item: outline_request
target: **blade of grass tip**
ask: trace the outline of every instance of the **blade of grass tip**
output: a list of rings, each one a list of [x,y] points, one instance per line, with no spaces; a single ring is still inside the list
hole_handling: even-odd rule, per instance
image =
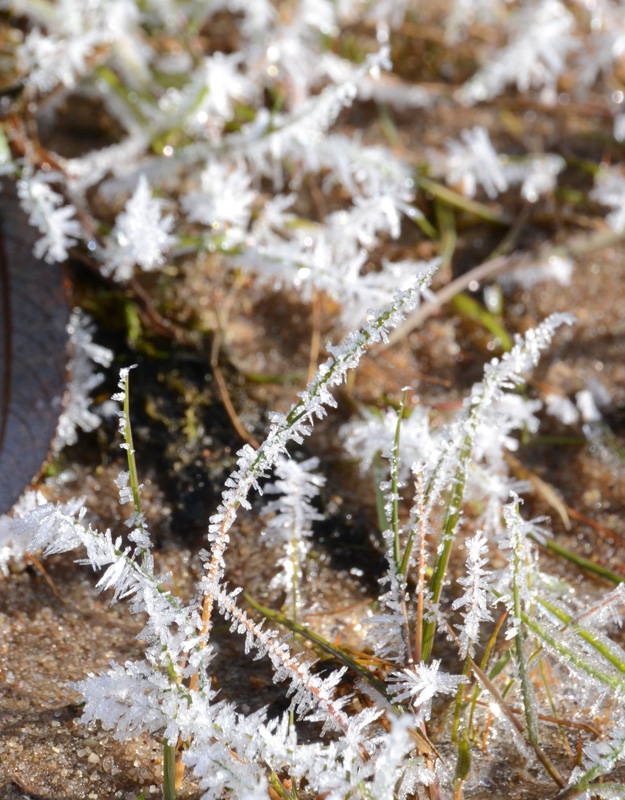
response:
[[[421,230],[424,235],[431,239],[436,240],[438,239],[438,233],[435,227],[430,223],[428,219],[419,212],[417,214],[417,209],[413,209],[413,213],[408,215]]]
[[[506,609],[502,614],[489,640],[480,665],[484,671],[485,668],[499,633],[508,613]],[[489,674],[489,676],[492,680],[499,672],[494,672],[496,665]],[[499,660],[510,657],[509,650],[507,650],[501,657]],[[506,661],[499,671],[505,666]]]

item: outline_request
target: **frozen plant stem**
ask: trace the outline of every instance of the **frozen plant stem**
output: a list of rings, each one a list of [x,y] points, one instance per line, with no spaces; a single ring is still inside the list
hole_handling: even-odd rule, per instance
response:
[[[389,504],[388,513],[388,522],[391,527],[393,538],[393,553],[396,572],[400,573],[401,567],[400,536],[399,515],[399,491],[400,487],[399,478],[399,453],[401,429],[401,424],[405,410],[407,394],[407,390],[404,391],[397,414],[397,420],[395,436],[390,456],[391,475]]]
[[[466,476],[466,465],[472,449],[472,440],[468,434],[464,440],[459,458],[459,465],[454,477],[452,486],[448,500],[442,527],[441,538],[442,545],[436,560],[430,586],[433,606],[439,602],[443,586],[445,575],[457,529],[457,524],[460,516]],[[423,629],[423,636],[422,659],[427,660],[431,654],[435,630],[435,620],[425,622]]]
[[[419,538],[419,553],[418,572],[417,595],[417,607],[414,652],[414,660],[417,664],[421,662],[422,658],[423,622],[426,567],[425,536],[424,499],[425,494],[424,487],[423,476],[420,470],[416,476],[419,516],[418,515]]]
[[[585,673],[591,681],[608,688],[619,696],[625,693],[625,680],[606,672],[570,645],[561,635],[561,631],[549,628],[541,624],[533,617],[521,611],[521,619],[523,624],[554,652],[558,655],[565,664],[570,665]],[[498,596],[497,592],[493,590],[494,594]]]
[[[219,585],[225,568],[224,556],[229,540],[228,532],[234,521],[239,506],[250,507],[246,496],[252,488],[258,488],[258,482],[275,463],[278,457],[285,452],[288,441],[301,442],[304,435],[309,434],[315,417],[323,417],[326,413],[325,405],[336,405],[329,389],[341,383],[349,370],[355,368],[368,347],[387,337],[387,331],[396,326],[406,313],[418,303],[422,292],[429,284],[438,264],[431,264],[410,289],[398,293],[392,303],[359,331],[349,336],[341,346],[331,349],[332,357],[319,368],[315,377],[286,416],[275,415],[267,438],[256,452],[247,444],[240,450],[237,468],[227,481],[221,505],[211,521],[209,536],[212,545],[205,578],[207,586]],[[201,641],[205,642],[212,626],[213,594],[208,590],[203,596]],[[192,679],[190,688],[194,689],[198,678],[197,673]]]
[[[482,382],[476,385],[465,403],[466,409],[454,434],[462,439],[459,449],[453,440],[442,454],[431,476],[426,493],[426,500],[430,506],[447,469],[453,475],[442,524],[441,541],[430,584],[431,601],[435,609],[440,599],[450,556],[458,528],[466,479],[475,435],[488,407],[501,396],[504,389],[512,389],[523,383],[522,375],[537,364],[541,353],[550,343],[556,329],[563,324],[572,324],[573,316],[566,314],[553,314],[541,323],[535,330],[529,331],[525,338],[518,337],[512,350],[504,354],[500,360],[494,359],[486,365]],[[424,623],[422,659],[427,660],[432,651],[436,622],[432,619]]]
[[[130,484],[132,493],[134,513],[134,519],[137,526],[143,529],[143,519],[140,490],[130,417],[129,398],[129,373],[131,368],[122,371],[123,391],[123,408],[120,420],[120,427],[124,440],[122,447],[126,450]],[[181,742],[180,737],[177,745],[171,745],[165,736],[163,740],[163,794],[164,800],[175,800],[177,788],[181,785],[184,769],[181,758]]]
[[[123,416],[120,420],[123,426],[124,448],[126,450],[129,473],[129,481],[131,486],[134,511],[137,516],[141,515],[141,506],[140,487],[138,477],[131,425],[130,421],[129,398],[129,370],[126,370],[123,378],[124,384]]]
[[[395,573],[395,578],[397,582],[403,623],[402,628],[405,651],[408,665],[412,664],[408,615],[406,604],[405,577],[402,571],[402,559],[400,537],[399,510],[400,491],[399,468],[399,453],[402,421],[404,417],[408,389],[405,388],[397,414],[397,420],[394,440],[390,455],[390,494],[387,504],[386,512],[387,520],[393,539],[393,561],[392,568]]]
[[[538,743],[538,724],[534,688],[530,677],[525,650],[525,640],[521,617],[522,608],[521,603],[521,583],[526,577],[526,570],[522,568],[521,561],[525,558],[526,542],[519,512],[519,500],[515,497],[513,505],[505,507],[504,513],[512,541],[513,583],[513,606],[514,644],[513,648],[520,680],[528,737],[532,746],[536,747]]]

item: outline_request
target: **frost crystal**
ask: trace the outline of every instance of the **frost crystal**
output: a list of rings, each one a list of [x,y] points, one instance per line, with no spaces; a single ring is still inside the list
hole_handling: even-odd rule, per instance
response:
[[[560,256],[552,255],[544,262],[533,265],[521,267],[501,276],[499,281],[504,291],[519,285],[522,289],[529,289],[537,284],[547,280],[554,280],[564,287],[570,285],[573,273],[574,264],[571,259]]]
[[[49,263],[66,261],[69,249],[82,237],[81,227],[75,217],[75,208],[71,205],[64,205],[64,198],[50,186],[51,183],[62,182],[63,176],[56,172],[39,172],[31,176],[26,175],[17,183],[17,190],[23,209],[29,216],[29,222],[41,232],[42,236],[35,244],[34,253],[37,258],[42,258]]]
[[[224,163],[211,162],[201,174],[199,191],[190,192],[182,200],[183,209],[187,212],[189,220],[201,223],[211,228],[214,233],[230,229],[227,241],[232,244],[242,239],[250,218],[252,204],[256,197],[256,192],[250,188],[251,179],[247,171],[239,167],[230,170]]]
[[[106,367],[110,366],[113,358],[113,352],[107,348],[96,344],[92,340],[94,329],[89,317],[79,309],[73,310],[68,326],[70,339],[71,355],[68,367],[70,378],[65,408],[59,420],[54,447],[58,450],[67,445],[74,445],[77,440],[77,428],[90,432],[100,425],[101,418],[90,409],[92,391],[104,381],[104,375],[93,370],[93,363]]]
[[[464,659],[468,653],[473,656],[475,645],[478,641],[480,623],[485,621],[492,620],[492,615],[489,609],[490,589],[489,571],[483,569],[487,561],[488,545],[484,531],[479,531],[476,535],[466,543],[468,554],[467,563],[467,576],[458,579],[458,583],[465,588],[464,594],[452,603],[452,609],[463,609],[464,625],[458,626],[460,643],[459,658]]]
[[[76,84],[77,76],[84,72],[88,59],[97,43],[99,37],[92,32],[83,36],[69,39],[44,34],[36,28],[28,34],[18,51],[19,66],[29,75],[33,86],[42,93],[48,92],[60,83],[66,87],[71,88]]]
[[[459,185],[463,193],[471,198],[475,195],[478,185],[482,186],[491,199],[507,189],[508,185],[500,160],[492,145],[487,131],[482,127],[477,127],[470,130],[466,129],[461,133],[462,143],[451,140],[447,141],[447,155],[441,155],[431,151],[430,162],[433,166],[435,174],[444,174],[448,183],[453,186]]]
[[[397,424],[397,412],[392,408],[383,413],[376,412],[365,409],[361,413],[362,419],[348,423],[341,428],[340,434],[350,455],[358,460],[362,471],[368,469],[372,464],[376,455],[387,453],[392,445]],[[430,430],[429,413],[427,409],[419,405],[414,408],[410,414],[403,419],[401,426],[400,449],[398,455],[401,480],[405,480],[409,473],[411,465],[416,462],[434,464],[440,455],[442,444],[440,437]]]
[[[4,575],[8,575],[8,566],[9,562],[22,556],[32,536],[32,527],[26,522],[22,524],[21,520],[37,507],[46,504],[46,497],[38,490],[29,490],[22,495],[12,510],[12,515],[0,515],[0,570]]]
[[[170,234],[174,224],[174,219],[172,215],[161,216],[165,201],[153,197],[150,186],[146,178],[142,175],[134,193],[127,203],[124,211],[118,216],[106,248],[105,259],[102,268],[105,275],[113,275],[116,280],[123,281],[131,279],[135,264],[148,271],[156,269],[165,263],[165,254],[177,239]]]
[[[425,721],[430,718],[432,700],[436,694],[454,694],[460,684],[467,680],[464,676],[456,675],[440,672],[440,660],[434,660],[427,664],[421,663],[412,668],[391,674],[393,682],[392,694],[397,702],[409,701],[410,705],[415,709],[418,721]]]
[[[266,527],[266,543],[279,542],[286,545],[286,556],[279,561],[283,572],[277,574],[272,583],[286,588],[293,587],[292,601],[289,605],[290,614],[294,619],[297,615],[302,577],[302,563],[311,547],[307,540],[312,532],[312,523],[323,518],[311,502],[318,494],[326,479],[313,471],[319,467],[319,459],[313,458],[300,462],[281,456],[277,461],[275,472],[278,479],[264,487],[264,493],[281,495],[265,505],[263,514],[273,514]]]
[[[466,103],[475,103],[490,99],[502,93],[507,85],[515,83],[519,91],[525,92],[532,88],[554,89],[558,78],[565,70],[568,56],[577,50],[579,45],[572,36],[575,24],[574,15],[558,0],[535,0],[520,8],[513,18],[511,40],[502,50],[495,54],[459,93],[459,99]]]
[[[566,162],[558,155],[543,155],[525,159],[511,160],[513,159],[502,158],[502,168],[507,182],[511,185],[521,184],[521,196],[530,203],[534,203],[542,196],[552,191],[555,187],[558,174],[564,169]]]
[[[563,396],[554,394],[549,394],[545,396],[545,402],[547,413],[555,417],[561,422],[566,425],[573,425],[577,423],[579,419],[579,412],[574,403],[569,399]]]

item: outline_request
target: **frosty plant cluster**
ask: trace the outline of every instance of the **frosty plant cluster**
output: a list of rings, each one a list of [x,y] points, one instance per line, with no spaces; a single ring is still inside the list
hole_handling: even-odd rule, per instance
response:
[[[122,373],[117,401],[128,468],[118,478],[120,502],[133,504],[127,531],[116,535],[90,526],[80,501],[54,506],[26,500],[1,525],[0,564],[23,549],[51,554],[81,548],[79,557],[101,573],[98,587],[144,617],[145,656],[80,682],[86,721],[98,721],[121,740],[146,732],[163,738],[165,798],[172,800],[185,769],[193,771],[205,798],[323,797],[331,800],[460,797],[474,791],[472,762],[491,743],[509,743],[554,787],[549,797],[625,797],[625,788],[608,777],[625,755],[625,653],[610,634],[623,606],[622,586],[584,603],[539,569],[535,544],[550,544],[546,522],[525,519],[522,498],[529,486],[509,475],[508,462],[520,434],[537,431],[540,401],[531,398],[524,381],[569,315],[553,315],[502,349],[445,424],[434,424],[430,409],[407,392],[398,408],[365,410],[341,428],[340,441],[366,482],[375,474],[387,568],[380,592],[364,619],[370,659],[360,660],[302,626],[309,547],[325,477],[316,458],[299,459],[298,448],[335,401],[333,393],[370,347],[386,339],[408,315],[414,321],[439,266],[452,263],[462,215],[508,230],[501,252],[513,246],[524,216],[543,203],[552,208],[568,169],[579,169],[589,184],[586,196],[566,195],[577,220],[594,204],[602,244],[625,238],[625,176],[621,164],[579,163],[559,152],[526,152],[513,135],[514,151],[504,152],[478,117],[483,105],[510,94],[555,110],[592,91],[615,142],[625,139],[622,74],[625,6],[616,0],[452,0],[444,10],[408,0],[249,0],[90,0],[7,0],[3,4],[3,58],[12,106],[0,129],[0,173],[14,176],[42,268],[76,255],[110,285],[144,299],[143,282],[180,279],[185,258],[205,256],[234,276],[247,274],[256,293],[284,288],[304,303],[333,302],[337,330],[352,331],[317,370],[288,413],[273,415],[263,445],[243,447],[210,524],[201,580],[190,603],[167,590],[167,576],[157,575],[130,427],[128,371]],[[263,614],[298,634],[291,640],[250,612],[225,578],[232,527],[262,485],[266,494],[266,538],[283,551],[273,585],[286,591],[285,617],[264,608]],[[292,702],[287,715],[246,714],[216,692],[211,678],[216,615],[226,619],[253,657],[267,657]],[[73,382],[58,445],[99,424],[87,396],[101,381],[89,362],[108,368],[114,354],[93,343],[90,321],[78,310],[70,322],[74,343]],[[114,132],[106,146],[62,154],[49,152],[45,141],[63,108],[80,99]],[[422,32],[450,54],[435,81],[406,80],[390,57],[406,28]],[[586,240],[529,258],[532,268],[509,273],[501,287],[572,278],[575,255],[600,246]],[[406,144],[393,120],[407,114],[412,121],[451,112],[457,118],[476,111],[475,120],[446,139]],[[576,399],[548,396],[546,409],[564,421],[584,420],[587,439],[600,444],[596,395],[586,389]],[[602,713],[605,735],[594,740],[586,730],[578,755],[568,753],[570,734],[586,720],[562,714],[548,676],[563,683],[562,703]],[[303,642],[311,640],[360,678],[352,696],[343,691],[344,670],[320,677]],[[455,52],[472,43],[475,69],[455,85],[442,82]],[[376,110],[386,143],[367,125],[355,133],[345,121],[353,107]],[[301,719],[322,723],[317,738],[302,739]],[[566,745],[558,752],[545,729],[555,724]],[[516,222],[503,212],[503,198],[520,208]],[[452,558],[465,556],[462,573],[452,574]],[[462,517],[469,501],[477,519],[475,526]],[[492,286],[485,305],[496,307],[498,290]],[[419,27],[426,11],[437,25]]]
[[[130,613],[144,612],[146,624],[139,637],[147,643],[144,660],[118,665],[77,685],[85,698],[84,721],[99,721],[120,740],[146,731],[164,736],[164,796],[174,798],[176,781],[185,765],[193,770],[206,797],[266,797],[269,786],[287,799],[302,790],[332,797],[413,797],[423,792],[459,796],[470,773],[470,747],[488,712],[493,726],[510,736],[525,759],[540,763],[565,798],[602,793],[606,784],[598,782],[623,756],[623,736],[619,732],[625,665],[625,652],[602,631],[624,599],[620,587],[583,612],[568,608],[536,566],[532,542],[547,535],[537,522],[527,522],[520,514],[520,500],[509,482],[502,490],[503,517],[484,519],[484,526],[467,543],[466,576],[458,580],[464,591],[453,607],[461,611],[453,625],[439,614],[441,591],[448,582],[448,558],[462,531],[461,509],[467,496],[480,496],[470,478],[484,470],[504,444],[512,421],[506,405],[562,324],[572,324],[571,316],[555,314],[515,343],[511,351],[487,365],[483,380],[474,386],[455,419],[432,435],[430,462],[413,461],[414,505],[407,521],[400,520],[403,404],[395,415],[395,428],[387,453],[390,462],[389,479],[384,484],[388,571],[377,615],[370,619],[372,649],[385,665],[382,676],[358,666],[369,703],[358,711],[352,697],[336,694],[344,669],[323,678],[314,673],[310,659],[274,630],[256,621],[240,605],[239,592],[224,583],[229,535],[239,509],[250,508],[249,495],[274,468],[278,479],[270,489],[289,494],[270,507],[292,530],[289,546],[293,617],[297,614],[300,539],[317,515],[309,501],[322,481],[308,473],[315,463],[291,468],[285,458],[335,402],[331,392],[357,364],[367,347],[386,338],[387,332],[413,309],[435,272],[431,266],[388,306],[336,348],[288,414],[274,416],[267,438],[257,451],[244,446],[211,523],[198,599],[186,603],[162,586],[167,576],[156,575],[148,526],[143,512],[129,417],[129,370],[123,370],[120,381],[120,426],[130,469],[119,476],[120,502],[134,505],[127,535],[116,537],[84,523],[84,509],[42,504],[13,522],[17,536],[28,539],[27,549],[50,554],[85,548],[87,562],[102,574],[97,587],[129,602]],[[614,714],[612,739],[586,751],[582,764],[566,779],[542,747],[538,692],[530,675],[544,659],[570,677],[587,703],[601,704],[612,693],[606,713]],[[246,651],[271,660],[276,682],[285,682],[295,718],[323,722],[321,738],[313,744],[299,741],[293,715],[269,719],[263,710],[247,716],[217,694],[211,684],[212,632],[217,610],[245,640]],[[452,740],[458,748],[454,763],[442,758],[427,735],[434,702],[441,694],[455,697]],[[444,635],[457,644],[457,666],[431,657],[435,638]],[[509,645],[493,668],[487,657],[503,625]],[[508,560],[505,570],[490,569],[489,551],[496,541]],[[503,693],[493,681],[509,662],[514,676]],[[501,434],[498,445],[484,446],[485,425]],[[514,715],[509,689],[522,709],[522,717]],[[485,633],[484,624],[497,619],[495,633]],[[480,666],[473,658],[487,644]],[[611,798],[622,790],[610,785]]]
[[[165,744],[165,795],[175,796],[175,776],[185,764],[193,769],[207,797],[265,797],[269,784],[290,798],[288,785],[335,797],[412,796],[418,789],[462,791],[468,742],[479,719],[476,699],[484,693],[526,757],[539,759],[567,798],[579,793],[620,757],[620,743],[593,758],[569,786],[541,748],[534,686],[530,678],[530,637],[541,643],[549,657],[576,676],[589,696],[599,701],[607,688],[622,692],[625,654],[599,631],[603,613],[563,631],[553,618],[573,619],[558,601],[548,601],[542,586],[529,579],[530,540],[539,528],[521,518],[516,494],[504,508],[501,546],[509,550],[509,567],[495,580],[488,569],[486,531],[479,531],[468,545],[467,577],[460,581],[466,591],[455,606],[463,609],[457,630],[448,626],[465,668],[451,673],[431,656],[449,554],[460,529],[460,512],[481,424],[506,418],[505,399],[534,365],[560,325],[573,322],[570,317],[555,314],[521,340],[503,358],[488,365],[482,382],[474,387],[457,417],[440,436],[439,456],[429,464],[412,464],[417,493],[409,522],[399,524],[401,408],[390,452],[390,477],[386,486],[387,591],[380,599],[380,614],[372,619],[374,652],[388,665],[383,681],[364,668],[371,704],[359,711],[349,709],[350,697],[338,697],[335,690],[344,670],[322,679],[311,670],[311,663],[274,631],[253,620],[224,581],[229,534],[239,509],[250,507],[248,496],[277,464],[276,491],[289,487],[289,504],[294,529],[302,533],[314,515],[300,470],[297,489],[288,483],[287,446],[301,442],[334,402],[331,392],[357,364],[367,347],[381,340],[413,308],[434,274],[432,267],[424,271],[417,283],[336,348],[288,414],[274,416],[267,438],[257,451],[245,445],[209,529],[210,551],[204,554],[204,575],[198,587],[203,602],[186,604],[162,586],[163,577],[155,574],[151,540],[143,511],[129,419],[128,370],[122,371],[117,401],[124,405],[119,420],[130,469],[119,477],[120,501],[134,504],[127,536],[114,539],[110,531],[100,532],[83,522],[84,509],[42,505],[15,522],[16,528],[32,533],[28,548],[50,554],[84,547],[91,567],[103,573],[97,587],[113,591],[113,600],[128,599],[131,613],[146,612],[146,626],[139,637],[148,643],[143,661],[121,664],[78,685],[85,698],[84,720],[98,720],[122,739],[144,731],[162,732]],[[210,688],[211,634],[217,609],[245,639],[246,650],[271,659],[276,682],[287,681],[292,710],[298,718],[323,721],[323,730],[335,732],[330,742],[299,743],[293,718],[268,719],[263,711],[247,717]],[[508,632],[514,643],[506,652],[514,664],[526,724],[522,724],[472,656],[482,637],[481,623],[501,614],[502,606],[508,610]],[[438,755],[426,732],[434,698],[441,694],[457,695],[453,739],[461,742],[455,773]],[[443,512],[438,549],[431,553],[432,528],[441,508]],[[621,592],[613,592],[600,604],[607,609],[621,602]],[[434,556],[432,577],[426,581],[426,565]],[[416,591],[407,582],[412,573],[418,576]]]

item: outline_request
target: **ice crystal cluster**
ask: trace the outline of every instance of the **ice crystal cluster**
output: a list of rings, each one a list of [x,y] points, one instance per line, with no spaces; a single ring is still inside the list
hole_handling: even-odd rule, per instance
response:
[[[443,7],[409,0],[213,0],[4,0],[2,53],[15,109],[1,122],[0,171],[14,175],[41,266],[76,256],[110,286],[142,302],[146,315],[157,316],[145,286],[176,279],[182,260],[212,258],[237,281],[247,280],[255,293],[284,291],[315,308],[321,297],[333,311],[335,345],[287,413],[273,413],[262,445],[242,447],[210,523],[196,594],[189,602],[165,588],[167,577],[158,574],[141,494],[128,410],[129,372],[122,371],[117,402],[127,467],[117,478],[120,500],[134,507],[125,532],[100,531],[82,503],[48,504],[34,494],[0,522],[0,566],[21,552],[73,552],[100,574],[98,588],[143,617],[144,657],[81,680],[85,722],[98,722],[121,741],[148,732],[164,741],[165,797],[175,797],[173,773],[189,768],[206,800],[322,797],[328,800],[472,796],[471,754],[506,740],[554,786],[549,797],[624,797],[625,788],[607,777],[625,756],[625,653],[612,633],[625,598],[619,588],[584,604],[540,568],[536,547],[550,544],[547,525],[524,518],[523,497],[530,486],[508,467],[521,437],[537,432],[542,405],[525,382],[561,328],[575,323],[568,313],[553,314],[508,343],[444,420],[409,390],[398,403],[363,409],[339,429],[343,457],[363,482],[375,477],[386,572],[371,608],[363,612],[367,659],[315,638],[344,665],[327,676],[315,669],[300,622],[314,525],[324,516],[322,463],[297,451],[337,401],[334,394],[370,347],[387,343],[390,332],[433,297],[432,283],[449,267],[457,232],[450,222],[450,208],[512,229],[500,252],[512,247],[527,212],[553,203],[564,175],[581,161],[557,152],[529,152],[517,146],[514,120],[507,119],[509,151],[500,148],[479,117],[481,107],[511,92],[554,111],[593,91],[617,141],[625,138],[622,85],[625,47],[625,5],[617,0],[452,0]],[[272,588],[282,590],[293,640],[256,616],[226,579],[230,543],[239,514],[254,508],[264,517],[262,540],[281,551]],[[290,701],[289,713],[273,717],[263,710],[247,714],[216,691],[212,676],[215,621],[225,619],[253,659],[266,657]],[[92,342],[93,329],[81,311],[72,316],[74,381],[58,441],[71,444],[99,422],[89,406],[89,394],[100,382],[88,362],[108,367],[113,354]],[[458,85],[404,79],[392,56],[406,30],[416,30],[442,47],[474,46],[475,64]],[[625,233],[625,175],[621,164],[594,164],[585,202],[598,208],[605,236]],[[56,114],[81,100],[112,134],[100,147],[53,150]],[[601,391],[589,385],[575,399],[547,394],[545,409],[566,425],[582,421],[584,434],[596,448],[601,439]],[[450,114],[477,113],[454,137],[426,137],[409,153],[394,127],[393,115]],[[530,268],[508,274],[501,287],[572,278],[574,251],[539,253]],[[387,145],[352,121],[375,108]],[[583,725],[589,708],[602,716],[604,738]],[[564,757],[544,734],[546,725],[560,725]],[[497,205],[504,196],[518,207],[518,220],[509,220]],[[561,707],[552,696],[548,676],[563,687]],[[360,680],[351,694],[344,687],[347,669]],[[301,720],[319,723],[314,736],[302,734]],[[576,757],[566,724],[580,733]],[[270,499],[253,506],[250,494],[262,490]],[[436,228],[424,211],[434,197]]]

